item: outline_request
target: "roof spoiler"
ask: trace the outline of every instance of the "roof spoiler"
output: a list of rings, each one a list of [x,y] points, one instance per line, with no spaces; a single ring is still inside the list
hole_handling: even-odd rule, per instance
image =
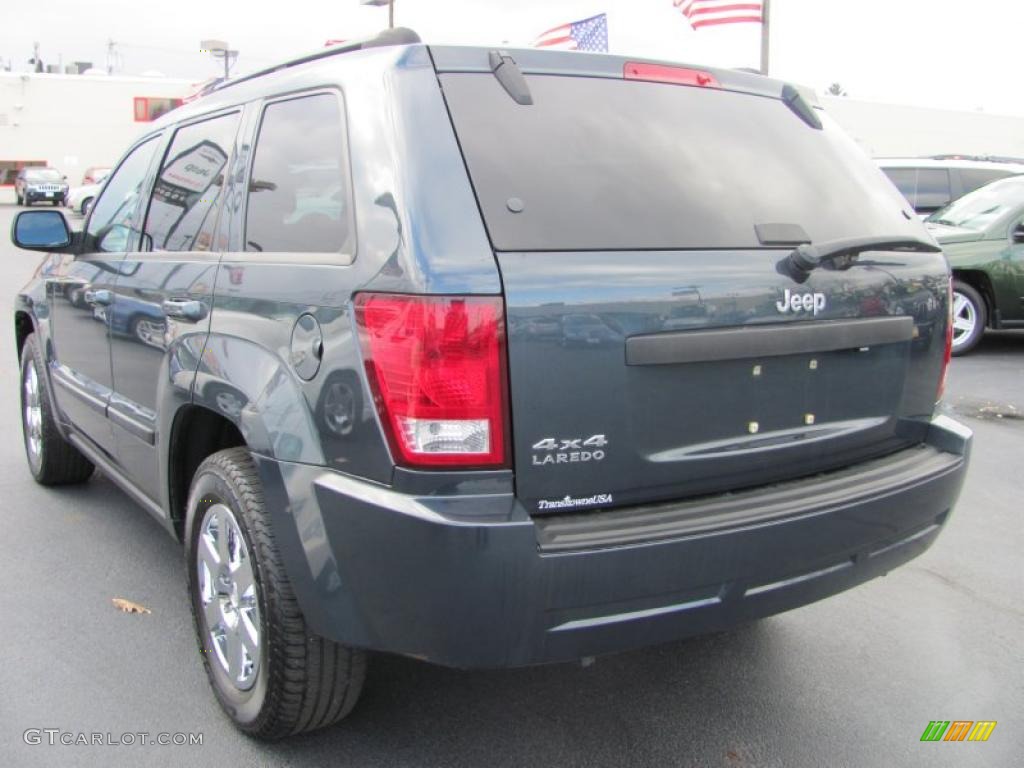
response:
[[[373,37],[332,46],[294,59],[289,60],[235,79],[227,81],[216,86],[212,92],[217,92],[236,84],[315,60],[350,52],[374,48],[417,44],[422,42],[420,36],[411,29],[403,27],[397,27],[383,30]]]

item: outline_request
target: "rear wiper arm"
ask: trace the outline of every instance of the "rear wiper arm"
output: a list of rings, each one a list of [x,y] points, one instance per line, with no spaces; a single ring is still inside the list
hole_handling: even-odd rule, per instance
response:
[[[489,64],[493,74],[509,95],[518,105],[533,105],[531,92],[521,70],[513,58],[505,51],[491,50],[489,54]]]
[[[872,237],[849,238],[827,241],[816,244],[803,244],[796,247],[787,258],[788,264],[800,272],[807,273],[819,267],[825,262],[832,261],[843,256],[853,256],[865,251],[888,251],[941,252],[941,248],[933,242],[908,236],[876,236]]]

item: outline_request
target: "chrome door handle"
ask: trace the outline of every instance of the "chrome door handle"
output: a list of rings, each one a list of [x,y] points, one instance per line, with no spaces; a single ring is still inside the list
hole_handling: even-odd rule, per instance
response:
[[[165,315],[169,317],[191,321],[197,321],[201,319],[205,316],[205,309],[203,303],[197,300],[177,299],[169,299],[162,302],[162,309]]]

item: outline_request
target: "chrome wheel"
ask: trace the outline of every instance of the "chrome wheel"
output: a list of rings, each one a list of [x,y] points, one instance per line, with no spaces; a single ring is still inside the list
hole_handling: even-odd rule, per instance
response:
[[[162,349],[164,346],[164,334],[165,328],[163,323],[155,322],[144,318],[140,318],[135,321],[133,328],[135,337],[145,344]]]
[[[23,385],[23,427],[28,455],[33,468],[37,468],[41,465],[43,448],[42,407],[40,388],[38,376],[35,365],[29,363],[25,369],[25,373]]]
[[[962,293],[954,292],[953,297],[953,345],[954,349],[958,348],[971,338],[975,332],[978,322],[978,314],[977,309],[972,301]]]
[[[260,614],[252,561],[237,521],[230,509],[225,504],[214,504],[207,509],[202,519],[198,544],[197,571],[200,606],[205,620],[207,647],[236,689],[247,690],[252,686],[259,672],[261,643]]]

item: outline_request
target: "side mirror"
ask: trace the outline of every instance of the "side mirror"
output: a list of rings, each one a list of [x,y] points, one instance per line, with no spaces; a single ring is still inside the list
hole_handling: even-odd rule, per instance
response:
[[[1024,222],[1017,225],[1014,229],[1011,236],[1013,243],[1024,243]]]
[[[11,237],[13,243],[20,248],[33,250],[50,251],[60,250],[69,247],[72,241],[72,236],[64,216],[58,211],[22,211],[15,218],[12,226]]]

